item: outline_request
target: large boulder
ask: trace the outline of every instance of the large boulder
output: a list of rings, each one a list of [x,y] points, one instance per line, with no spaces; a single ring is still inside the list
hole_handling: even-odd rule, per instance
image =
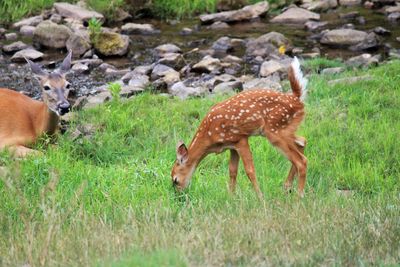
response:
[[[101,32],[96,39],[95,43],[94,41],[94,46],[97,51],[101,54],[107,56],[113,56],[117,55],[120,56],[125,55],[128,51],[129,44],[129,40],[130,40],[128,36],[112,32]]]
[[[86,53],[90,48],[91,50],[91,45],[89,36],[88,32],[84,31],[79,31],[71,34],[70,38],[68,39],[66,44],[67,50],[72,51],[73,56],[75,57],[79,57]]]
[[[12,56],[11,61],[16,62],[25,62],[25,59],[29,59],[33,61],[36,60],[40,59],[42,58],[44,54],[34,49],[30,48],[27,48],[20,51],[19,51]]]
[[[292,7],[287,10],[286,11],[270,20],[270,22],[277,23],[283,23],[292,24],[303,23],[309,20],[320,20],[320,15],[318,14],[305,9],[296,7]]]
[[[362,42],[367,37],[368,33],[361,31],[350,29],[335,29],[337,30],[326,31],[328,32],[324,33],[320,41],[322,44],[333,45],[342,46],[346,46],[355,45]]]
[[[69,3],[61,2],[59,3],[54,3],[54,7],[58,14],[59,14],[63,17],[65,17],[83,21],[88,21],[92,18],[94,18],[101,21],[104,21],[104,16],[101,14],[97,12],[89,10],[77,5],[73,5]]]
[[[217,21],[226,22],[234,22],[246,20],[250,20],[258,17],[266,13],[269,9],[269,5],[267,1],[265,1],[252,5],[246,6],[241,9],[232,11],[227,11],[211,14],[205,14],[200,16],[201,22],[207,24],[212,23]]]
[[[280,33],[274,32],[270,32],[259,37],[255,39],[250,40],[246,45],[246,53],[248,56],[257,57],[257,56],[266,57],[270,55],[276,54],[280,53],[278,51],[279,47],[284,46],[286,47],[290,45],[290,40]]]
[[[71,37],[72,31],[67,27],[63,25],[59,25],[54,23],[50,21],[42,21],[36,28],[34,32],[33,40],[41,45],[52,48],[65,48],[67,40]]]
[[[36,26],[43,21],[43,17],[40,15],[38,16],[31,17],[24,19],[23,19],[17,22],[12,25],[12,28],[17,29],[18,29],[24,26]]]

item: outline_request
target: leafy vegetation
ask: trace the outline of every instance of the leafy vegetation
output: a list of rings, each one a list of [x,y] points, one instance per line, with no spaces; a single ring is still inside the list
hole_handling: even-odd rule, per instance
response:
[[[97,43],[99,36],[101,32],[102,22],[95,18],[91,18],[88,23],[88,26],[90,39],[93,44]]]
[[[282,185],[289,168],[289,162],[263,138],[255,137],[250,140],[260,186],[265,195],[265,202],[259,202],[241,166],[238,178],[238,190],[235,195],[228,194],[228,153],[208,156],[200,165],[188,190],[182,195],[176,194],[172,188],[169,174],[175,157],[175,145],[179,139],[189,142],[201,120],[211,106],[226,97],[199,98],[182,101],[148,93],[137,96],[128,101],[113,101],[103,106],[77,113],[66,134],[60,136],[56,146],[37,145],[45,155],[20,161],[13,161],[4,152],[0,158],[0,164],[9,168],[0,170],[0,263],[5,266],[20,266],[27,262],[32,266],[159,266],[178,266],[231,265],[235,266],[258,265],[296,265],[300,266],[325,265],[396,265],[400,260],[400,167],[398,134],[400,130],[400,78],[398,74],[399,60],[374,69],[343,73],[334,77],[361,75],[366,72],[374,79],[350,84],[328,85],[326,76],[312,75],[309,85],[309,95],[306,106],[307,117],[298,134],[308,138],[306,153],[309,163],[306,197],[300,200],[295,194],[284,194]],[[77,138],[76,129],[85,133]]]

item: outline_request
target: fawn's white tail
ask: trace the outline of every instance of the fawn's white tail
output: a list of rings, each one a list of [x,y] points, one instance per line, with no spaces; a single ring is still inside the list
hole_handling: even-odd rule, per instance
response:
[[[308,81],[307,79],[303,77],[303,73],[302,73],[299,60],[295,56],[294,59],[289,69],[289,78],[292,90],[294,95],[298,97],[302,101],[304,101],[307,94],[307,89],[306,89]]]

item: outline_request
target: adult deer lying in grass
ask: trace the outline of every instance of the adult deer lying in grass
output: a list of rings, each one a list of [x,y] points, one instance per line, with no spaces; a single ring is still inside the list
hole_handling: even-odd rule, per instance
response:
[[[27,147],[33,143],[43,134],[53,135],[58,128],[59,116],[69,112],[70,108],[70,103],[65,99],[68,92],[69,84],[64,77],[69,70],[71,65],[71,51],[64,60],[58,69],[50,73],[44,70],[37,64],[27,59],[32,72],[38,79],[42,89],[42,96],[43,102],[34,100],[18,92],[3,88],[0,88],[0,149],[8,148],[16,157],[22,157],[32,153],[38,152]]]
[[[235,191],[239,159],[242,159],[246,173],[259,197],[263,197],[256,179],[254,164],[248,141],[249,136],[263,135],[290,160],[292,165],[284,186],[287,190],[291,188],[295,175],[299,175],[298,194],[303,198],[306,179],[307,160],[303,153],[306,143],[306,138],[294,135],[305,115],[303,102],[306,92],[307,79],[303,78],[298,59],[294,58],[288,73],[293,94],[287,94],[266,90],[252,90],[240,93],[214,106],[203,120],[188,149],[182,141],[177,144],[177,157],[171,173],[173,185],[179,190],[184,189],[188,184],[196,168],[202,159],[210,153],[220,153],[229,148],[231,154],[229,166],[230,180],[230,190]]]

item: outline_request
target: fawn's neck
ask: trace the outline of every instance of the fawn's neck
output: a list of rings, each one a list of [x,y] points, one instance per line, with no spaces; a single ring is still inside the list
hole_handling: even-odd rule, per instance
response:
[[[208,141],[206,138],[202,137],[200,132],[198,131],[192,141],[189,147],[188,152],[189,156],[187,165],[193,168],[193,172],[194,171],[203,158],[209,154],[208,150],[209,146]]]

